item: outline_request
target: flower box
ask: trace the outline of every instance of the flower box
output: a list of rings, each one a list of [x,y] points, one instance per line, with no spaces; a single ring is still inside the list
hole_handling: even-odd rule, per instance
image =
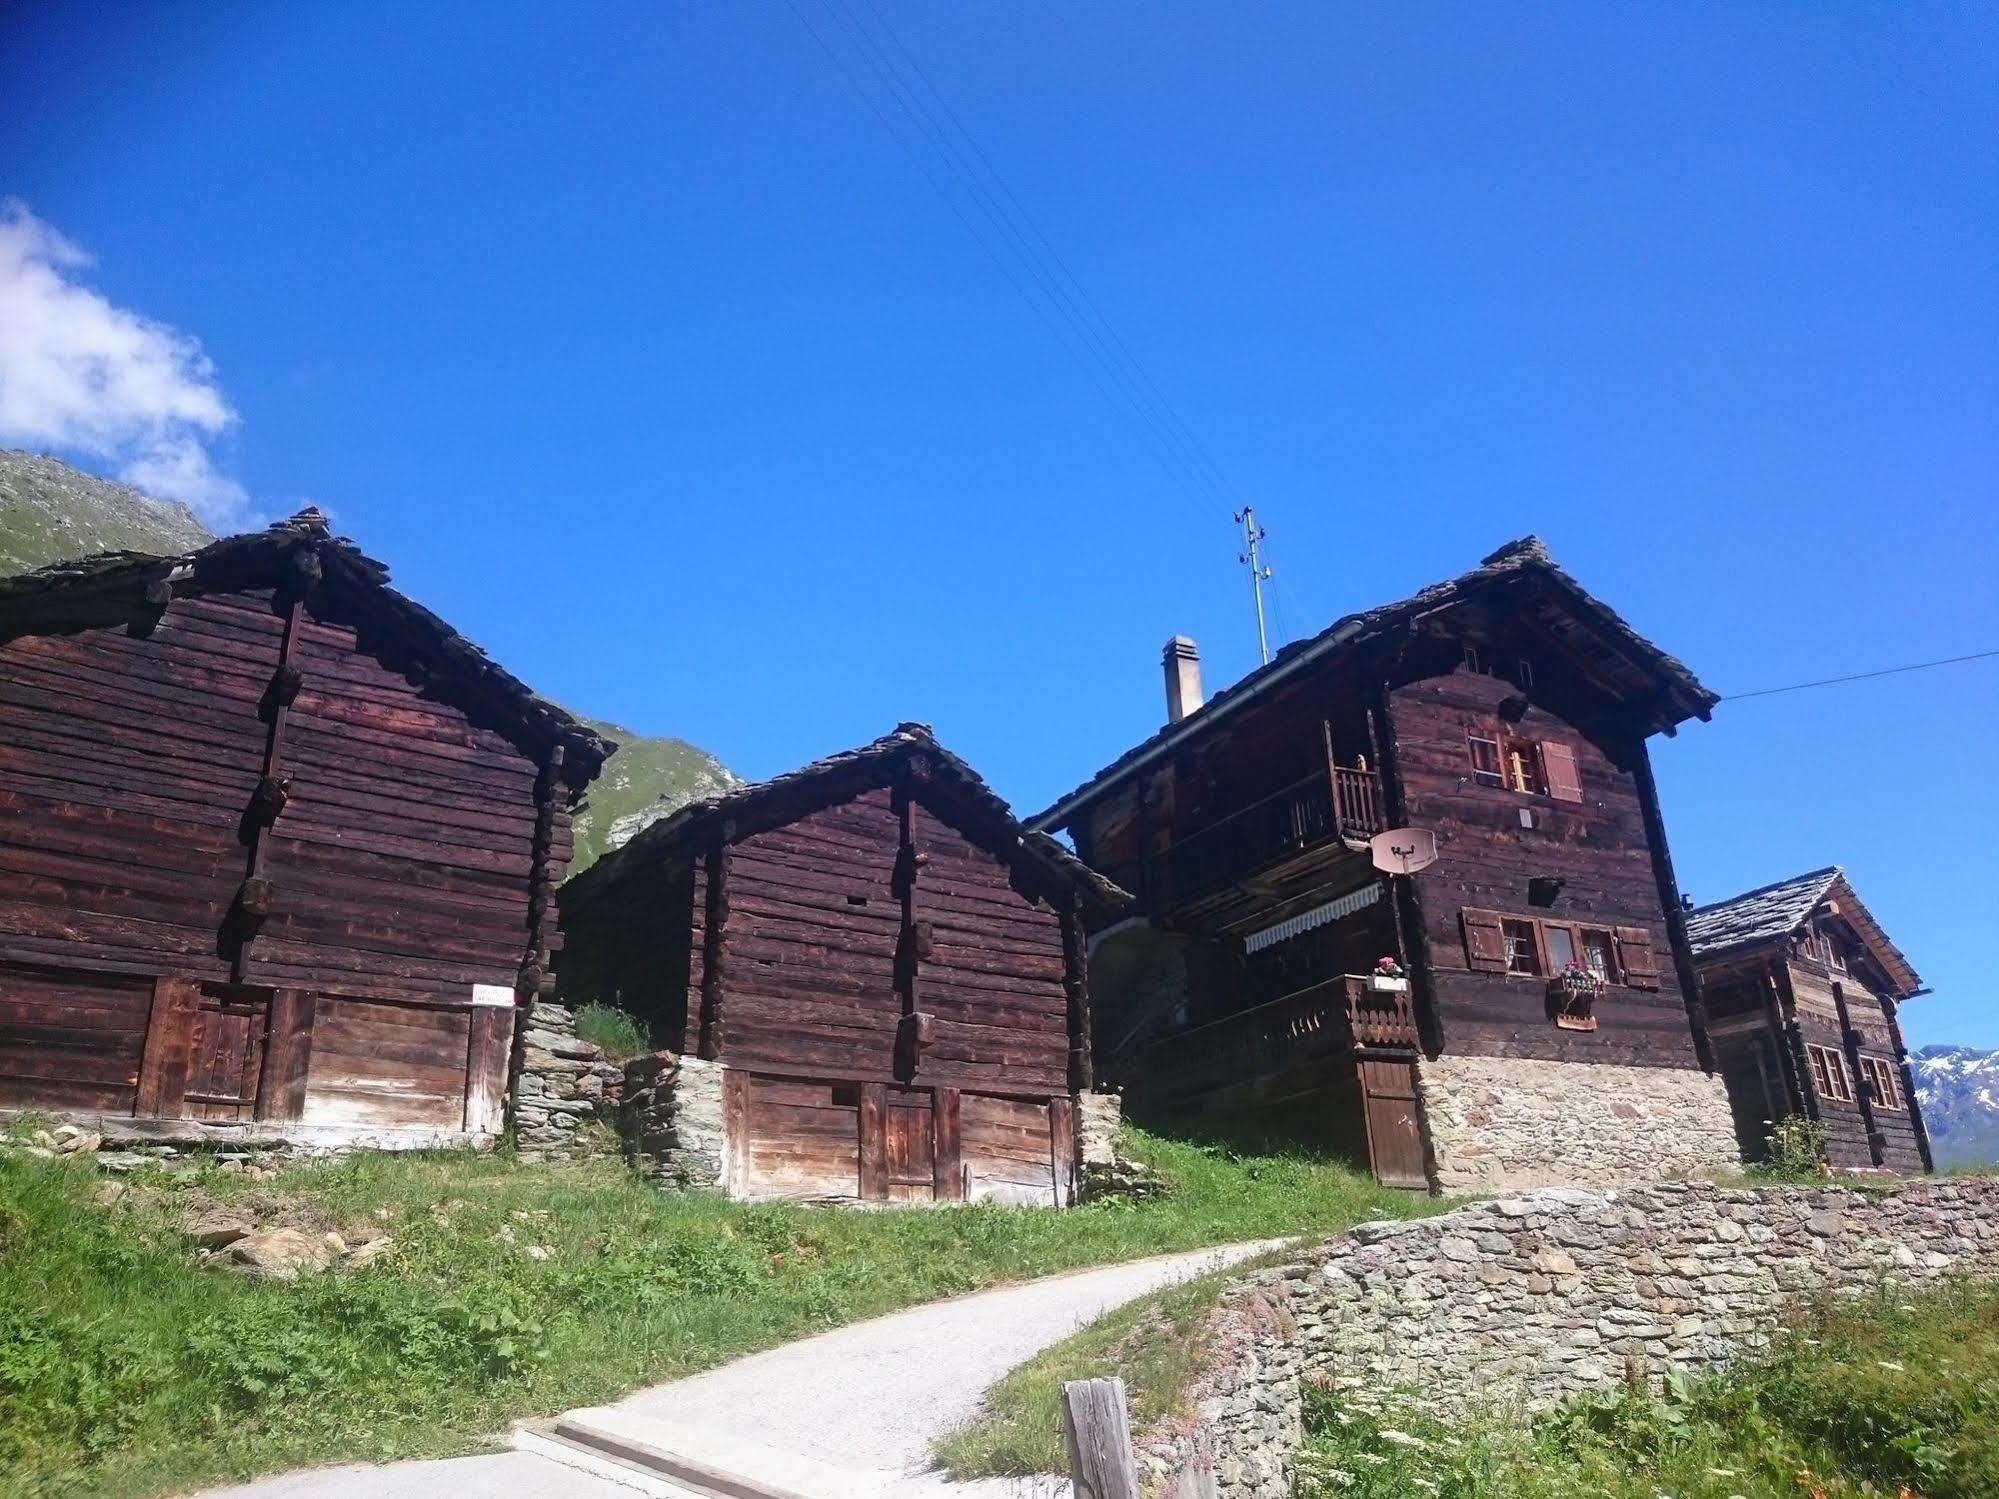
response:
[[[1409,981],[1405,978],[1374,974],[1367,977],[1368,988],[1373,992],[1404,993],[1409,991]]]

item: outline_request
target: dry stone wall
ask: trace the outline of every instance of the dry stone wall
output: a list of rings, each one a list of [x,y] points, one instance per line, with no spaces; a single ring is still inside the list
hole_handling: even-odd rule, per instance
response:
[[[1193,1418],[1165,1422],[1139,1441],[1154,1495],[1193,1493],[1192,1474],[1211,1468],[1221,1499],[1289,1499],[1289,1462],[1301,1439],[1301,1380],[1315,1379],[1362,1393],[1401,1389],[1447,1413],[1493,1398],[1542,1405],[1623,1380],[1629,1360],[1656,1382],[1668,1370],[1699,1368],[1763,1346],[1785,1307],[1822,1290],[1852,1291],[1957,1272],[1999,1275],[1999,1178],[1928,1179],[1880,1191],[1807,1187],[1724,1188],[1702,1183],[1663,1184],[1623,1191],[1555,1187],[1467,1207],[1430,1219],[1369,1224],[1229,1290],[1209,1328],[1209,1370],[1192,1393]]]
[[[1598,1184],[1711,1176],[1739,1168],[1742,1159],[1722,1078],[1691,1069],[1445,1055],[1418,1062],[1418,1086],[1430,1140],[1432,1185],[1445,1193],[1478,1193],[1580,1183]]]
[[[722,1097],[725,1068],[720,1063],[663,1051],[632,1059],[625,1065],[623,1135],[627,1152],[643,1174],[665,1188],[714,1187],[722,1183],[725,1155]]]
[[[510,1107],[517,1147],[524,1157],[567,1157],[592,1153],[604,1136],[590,1125],[616,1126],[624,1069],[606,1060],[602,1047],[576,1036],[574,1013],[567,1006],[539,1000],[527,1015],[520,1038]]]

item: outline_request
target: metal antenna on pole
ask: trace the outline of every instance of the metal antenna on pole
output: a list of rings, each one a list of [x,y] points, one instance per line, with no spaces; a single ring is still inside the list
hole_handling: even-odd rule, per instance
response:
[[[1248,565],[1251,577],[1261,661],[1265,665],[1270,661],[1262,587],[1262,583],[1273,576],[1272,569],[1264,562],[1261,546],[1268,534],[1255,520],[1253,508],[1247,505],[1232,518],[1243,527],[1244,549],[1238,561]]]

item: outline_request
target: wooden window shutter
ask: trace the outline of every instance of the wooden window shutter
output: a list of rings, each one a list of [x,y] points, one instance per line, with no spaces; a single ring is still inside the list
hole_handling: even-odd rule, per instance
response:
[[[1461,911],[1468,965],[1473,971],[1503,973],[1508,970],[1508,947],[1501,916],[1495,912],[1466,908]]]
[[[1554,799],[1577,803],[1584,800],[1574,749],[1568,744],[1550,741],[1541,743],[1540,749],[1543,765],[1544,779],[1548,793]]]
[[[1619,926],[1616,931],[1620,967],[1625,983],[1633,988],[1656,989],[1660,988],[1660,970],[1649,929]]]

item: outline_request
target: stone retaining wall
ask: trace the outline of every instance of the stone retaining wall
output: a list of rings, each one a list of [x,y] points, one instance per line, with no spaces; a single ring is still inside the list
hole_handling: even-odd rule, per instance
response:
[[[537,1001],[523,1020],[517,1050],[519,1060],[510,1096],[510,1113],[520,1154],[532,1157],[565,1157],[592,1153],[604,1139],[603,1131],[589,1128],[593,1123],[615,1128],[624,1069],[606,1060],[602,1047],[576,1037],[574,1013],[567,1007],[550,1001]]]
[[[1447,1413],[1491,1397],[1542,1405],[1623,1380],[1628,1358],[1656,1382],[1666,1370],[1705,1367],[1765,1344],[1784,1307],[1823,1289],[1854,1290],[1959,1271],[1999,1275],[1999,1178],[1924,1179],[1881,1191],[1807,1187],[1727,1188],[1678,1182],[1621,1191],[1554,1188],[1459,1209],[1436,1218],[1367,1224],[1227,1291],[1208,1329],[1208,1370],[1190,1394],[1194,1417],[1161,1423],[1137,1443],[1154,1495],[1192,1493],[1190,1474],[1211,1467],[1222,1499],[1289,1499],[1289,1460],[1301,1440],[1301,1379],[1377,1393],[1402,1388]]]
[[[723,1066],[717,1062],[661,1051],[629,1060],[624,1069],[622,1134],[627,1152],[642,1173],[663,1187],[714,1187],[722,1183],[725,1154],[722,1096]]]
[[[1706,1177],[1739,1168],[1742,1160],[1723,1079],[1695,1069],[1445,1055],[1418,1063],[1418,1086],[1431,1147],[1433,1186],[1444,1193],[1479,1193],[1581,1183],[1601,1184]]]

